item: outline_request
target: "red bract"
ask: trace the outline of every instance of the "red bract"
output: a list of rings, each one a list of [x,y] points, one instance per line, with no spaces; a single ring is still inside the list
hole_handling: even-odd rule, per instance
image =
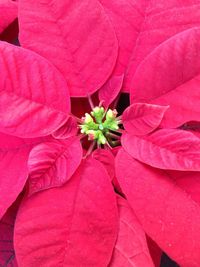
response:
[[[119,41],[119,58],[113,74],[125,74],[123,87],[123,91],[130,92],[131,88],[131,82],[136,71],[139,65],[145,58],[149,54],[160,44],[176,34],[192,27],[200,26],[199,0],[171,0],[166,2],[165,0],[156,0],[152,1],[144,0],[119,1],[111,0],[100,0],[106,11],[109,15],[115,29],[116,34]]]
[[[126,131],[135,135],[145,135],[152,132],[154,130],[159,126],[167,109],[168,109],[168,106],[149,105],[147,104],[140,103],[136,103],[127,108],[123,114],[122,118],[124,127]]]
[[[119,267],[128,266],[126,267],[141,266],[152,267],[154,266],[150,257],[147,246],[146,241],[145,235],[141,227],[132,211],[129,206],[126,200],[118,196],[119,218],[119,230],[118,237],[115,248],[113,254],[112,263],[108,266],[113,267]]]
[[[0,222],[0,262],[1,266],[15,267],[19,267],[18,266],[16,259],[13,241],[14,228],[16,216],[22,197],[22,195],[20,195],[15,202],[7,211],[3,217]]]
[[[61,72],[66,78],[70,91],[71,96],[85,96],[94,92],[102,86],[112,72],[117,58],[118,45],[116,37],[112,26],[102,7],[97,0],[92,1],[88,0],[83,1],[79,0],[72,1],[68,0],[53,1],[51,2],[47,1],[21,0],[19,4],[20,36],[20,41],[23,46],[37,52],[51,61]]]
[[[0,188],[0,219],[9,207],[15,200],[22,190],[27,180],[28,176],[27,158],[33,146],[37,144],[42,141],[39,139],[22,139],[10,136],[4,134],[0,134],[0,167],[1,171]]]
[[[172,38],[165,42],[153,51],[141,64],[138,68],[132,81],[131,102],[145,102],[161,105],[168,105],[170,106],[166,113],[161,125],[163,127],[178,127],[190,120],[198,121],[200,115],[199,111],[200,83],[199,79],[200,65],[199,57],[200,55],[200,45],[199,41],[200,35],[200,28],[194,28],[176,35]]]
[[[81,165],[70,181],[60,188],[46,191],[41,194],[37,194],[30,198],[25,198],[18,214],[17,219],[15,233],[15,246],[17,258],[19,266],[72,266],[107,266],[110,260],[117,233],[117,209],[115,195],[108,175],[101,164],[93,159],[86,159]]]
[[[66,183],[67,181],[73,174],[79,165],[81,161],[82,157],[82,149],[78,138],[68,138],[65,142],[53,141],[39,144],[32,149],[30,153],[28,161],[29,177],[29,193],[31,194],[48,188],[60,186]]]
[[[0,12],[1,16],[0,25],[0,34],[4,31],[6,27],[14,21],[17,17],[17,3],[11,0],[1,0],[0,5]]]
[[[0,123],[0,131],[5,133],[14,135],[20,137],[31,137],[46,136],[52,132],[67,120],[70,107],[69,97],[66,82],[60,73],[46,60],[33,52],[2,42],[0,44],[0,65],[3,75],[0,81],[0,92],[1,96],[0,101],[0,114],[1,118]],[[59,88],[59,90],[54,89]]]
[[[162,171],[154,169],[135,160],[123,150],[121,150],[118,155],[116,160],[117,176],[129,202],[133,208],[144,228],[148,233],[158,244],[162,248],[182,266],[193,267],[199,266],[200,258],[199,252],[200,246],[199,242],[200,224],[200,210],[199,205],[192,200],[191,197],[174,184],[167,174]],[[125,164],[128,164],[129,168],[122,169]],[[180,247],[181,240],[185,240],[184,241]]]
[[[198,190],[198,177],[200,169],[200,140],[198,135],[185,129],[188,122],[199,120],[199,112],[200,29],[193,27],[199,25],[199,1],[115,1],[111,0],[41,1],[19,0],[19,9],[20,41],[22,48],[0,42],[0,66],[1,70],[0,91],[0,128],[2,140],[0,144],[1,169],[0,188],[0,216],[4,215],[9,206],[14,202],[26,183],[25,194],[17,215],[14,237],[14,247],[19,267],[40,266],[71,266],[154,267],[146,241],[145,232],[163,250],[183,267],[199,267],[200,216]],[[118,118],[115,108],[121,105],[119,94],[120,90],[130,90],[131,104]],[[92,111],[84,99],[72,99],[71,109],[69,96],[88,96]],[[158,250],[155,261],[157,267],[160,255]],[[5,262],[5,254],[1,254],[0,262]],[[95,106],[91,101],[95,98]],[[167,25],[167,31],[162,29]],[[83,136],[89,139],[83,141]]]

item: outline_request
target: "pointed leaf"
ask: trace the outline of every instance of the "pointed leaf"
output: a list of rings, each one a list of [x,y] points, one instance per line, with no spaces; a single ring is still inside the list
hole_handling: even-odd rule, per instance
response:
[[[0,221],[0,266],[12,267],[16,267],[18,266],[16,260],[13,242],[14,226],[16,216],[18,208],[19,205],[21,200],[21,195],[15,202],[7,211],[6,213]]]
[[[15,200],[20,193],[22,191],[28,177],[27,161],[29,153],[32,147],[31,145],[23,144],[20,145],[16,143],[16,147],[15,147],[9,149],[5,147],[1,147],[0,152],[0,174],[1,172],[0,179],[0,219],[11,205]],[[5,136],[3,141],[6,141]],[[18,142],[20,141],[15,141]]]
[[[94,92],[104,84],[112,72],[115,65],[118,52],[118,46],[116,36],[111,24],[107,16],[102,7],[97,0],[92,1],[88,0],[83,1],[79,0],[72,1],[68,0],[53,1],[43,0],[38,1],[30,0],[21,0],[19,4],[20,38],[20,43],[25,47],[37,52],[51,61],[61,72],[65,77],[69,86],[71,96],[85,96]]]
[[[149,133],[156,129],[160,124],[166,111],[168,108],[168,106],[164,106],[154,105],[142,103],[135,103],[137,104],[133,104],[127,108],[124,112],[122,116],[123,125],[126,131],[127,131],[132,134],[137,135],[144,135]]]
[[[119,221],[120,222],[119,227],[119,231],[117,240],[113,254],[111,262],[108,267],[140,267],[144,266],[147,267],[152,267],[154,266],[148,250],[145,234],[140,225],[135,215],[128,204],[126,200],[121,197],[118,197]]]
[[[100,2],[109,16],[115,30],[119,44],[119,53],[116,66],[115,67],[113,75],[120,75],[124,73],[128,64],[139,34],[139,30],[142,24],[144,19],[143,14],[145,8],[147,4],[147,0],[132,0],[126,1],[104,0],[100,0]]]
[[[58,141],[42,143],[34,147],[31,152],[28,160],[29,176],[29,195],[39,191],[54,187],[60,186],[66,183],[71,177],[74,173],[78,167],[82,159],[82,149],[79,138],[73,137],[61,142]]]
[[[145,13],[145,9],[147,8],[149,0],[130,0],[126,1],[106,0],[100,0],[100,2],[109,16],[115,30],[119,44],[119,52],[115,68],[112,74],[111,79],[112,80],[114,76],[124,74],[125,81],[127,74],[127,68],[129,64],[133,51],[137,44],[137,41],[140,35],[140,30],[144,22]],[[129,92],[129,88],[125,91]]]
[[[92,157],[97,160],[101,162],[103,164],[107,171],[111,179],[111,182],[114,179],[115,175],[115,168],[114,164],[115,160],[114,161],[114,156],[110,150],[102,149],[97,149],[92,153]]]
[[[149,165],[157,168],[166,169],[176,170],[193,171],[200,171],[200,139],[193,134],[187,131],[179,130],[168,129],[164,129],[155,132],[149,136],[143,137],[139,137],[126,133],[122,137],[122,145],[125,150],[134,158]]]
[[[198,267],[200,264],[200,256],[199,252],[200,248],[200,206],[192,200],[190,196],[174,184],[172,180],[168,177],[166,173],[160,170],[150,167],[135,160],[122,149],[118,154],[116,160],[116,167],[117,177],[124,192],[130,204],[143,227],[146,232],[160,247],[164,251],[181,266],[186,267]]]
[[[0,23],[0,33],[2,33],[5,28],[17,18],[17,14],[18,8],[17,3],[11,0],[1,0],[0,5],[0,12],[1,16]]]
[[[9,150],[14,152],[20,149],[24,149],[30,147],[31,147],[47,140],[45,139],[48,139],[48,137],[32,138],[28,138],[24,139],[9,135],[5,134],[4,134],[0,132],[0,149],[2,152],[6,152]]]
[[[69,116],[69,117],[65,123],[58,129],[54,132],[52,134],[53,137],[57,139],[65,139],[76,135],[78,131],[78,127],[77,122],[75,118],[71,116]]]
[[[50,133],[66,120],[70,108],[70,104],[66,84],[62,76],[53,66],[44,59],[36,54],[24,49],[0,41],[0,67],[1,71],[0,88],[0,131],[6,133],[21,137],[34,137],[46,135]]]
[[[145,6],[142,11],[143,18],[143,22],[138,30],[138,36],[137,41],[132,54],[125,79],[125,87],[126,91],[132,89],[131,82],[136,71],[141,62],[157,47],[164,42],[176,34],[191,28],[200,26],[200,4],[198,0],[191,0],[185,1],[173,0],[167,1],[163,0],[159,0],[149,1],[147,0]],[[142,73],[142,77],[144,77],[145,73]],[[135,100],[139,103],[141,101]],[[174,55],[178,52],[176,51]]]
[[[200,172],[183,172],[171,171],[167,171],[168,176],[175,181],[176,185],[183,189],[185,191],[191,196],[193,200],[200,204]]]
[[[131,92],[131,102],[144,102],[170,106],[166,113],[161,125],[163,128],[173,127],[175,128],[183,124],[188,121],[199,120],[200,114],[199,110],[200,100],[200,78],[199,74],[200,70],[200,61],[198,60],[200,56],[200,45],[199,41],[200,35],[200,28],[193,28],[177,35],[165,42],[152,52],[140,65],[133,79],[132,86],[133,90]]]
[[[95,266],[100,267],[108,265],[116,239],[117,231],[117,210],[115,194],[111,185],[109,177],[104,168],[100,163],[93,159],[83,161],[79,168],[70,181],[62,187],[46,190],[25,199],[18,214],[15,230],[15,249],[18,263],[20,267],[35,266]]]
[[[161,263],[161,260],[163,252],[162,251],[154,241],[148,236],[146,236],[147,240],[148,247],[150,252],[150,254],[154,263],[155,267],[160,267]]]
[[[123,81],[124,76],[122,75],[120,76],[115,76],[109,79],[103,86],[99,91],[99,100],[102,101],[104,107],[106,108],[110,107],[109,106],[115,99],[118,95],[122,87]]]

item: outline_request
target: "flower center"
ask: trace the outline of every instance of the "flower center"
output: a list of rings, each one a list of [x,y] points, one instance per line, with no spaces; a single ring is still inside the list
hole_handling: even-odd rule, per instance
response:
[[[107,144],[113,146],[113,138],[118,139],[113,137],[119,137],[112,132],[118,132],[119,128],[120,121],[117,117],[117,112],[114,108],[114,110],[108,109],[107,111],[102,107],[96,106],[98,107],[94,107],[90,113],[85,113],[85,117],[82,118],[82,124],[80,124],[81,132],[81,133],[86,135],[88,136],[88,140],[96,141],[98,145],[103,145]]]

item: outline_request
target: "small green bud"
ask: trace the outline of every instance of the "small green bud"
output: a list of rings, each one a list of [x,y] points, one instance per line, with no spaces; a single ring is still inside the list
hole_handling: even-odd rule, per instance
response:
[[[104,115],[105,111],[103,107],[96,107],[92,110],[91,114],[95,119],[97,123],[101,123]]]
[[[94,122],[94,121],[90,114],[86,113],[85,112],[84,123],[86,124],[90,124],[88,123]]]
[[[116,119],[117,113],[117,112],[118,111],[109,109],[106,114],[106,119],[108,120],[112,120]]]
[[[105,114],[105,108],[99,106],[94,108],[93,109],[90,114],[85,112],[85,116],[82,120],[83,122],[81,126],[80,124],[81,132],[82,133],[88,136],[88,140],[92,140],[92,141],[96,140],[99,145],[103,145],[109,142],[110,141],[106,139],[107,134],[111,131],[117,131],[119,128],[118,123],[119,125],[119,121],[117,118],[117,112],[118,111],[109,109]]]
[[[98,131],[98,137],[97,142],[100,144],[106,144],[107,140],[103,133],[100,131]]]
[[[87,125],[80,125],[81,131],[81,133],[86,134],[88,130],[89,130]]]

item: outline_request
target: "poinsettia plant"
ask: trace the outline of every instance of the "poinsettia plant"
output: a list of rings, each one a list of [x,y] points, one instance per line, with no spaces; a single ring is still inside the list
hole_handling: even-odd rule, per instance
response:
[[[6,9],[5,18],[0,24],[0,30],[4,31],[18,16],[19,26],[19,46],[6,42],[0,42],[0,159],[0,265],[17,267],[46,266],[147,267],[159,266],[162,250],[183,267],[197,267],[200,263],[200,211],[199,202],[200,142],[198,129],[200,96],[199,76],[200,70],[200,28],[199,1],[191,0],[156,1],[76,0],[72,1],[20,0],[16,2],[6,1],[0,8],[1,12]],[[130,104],[123,108],[124,102],[122,96],[125,92],[130,99]]]

